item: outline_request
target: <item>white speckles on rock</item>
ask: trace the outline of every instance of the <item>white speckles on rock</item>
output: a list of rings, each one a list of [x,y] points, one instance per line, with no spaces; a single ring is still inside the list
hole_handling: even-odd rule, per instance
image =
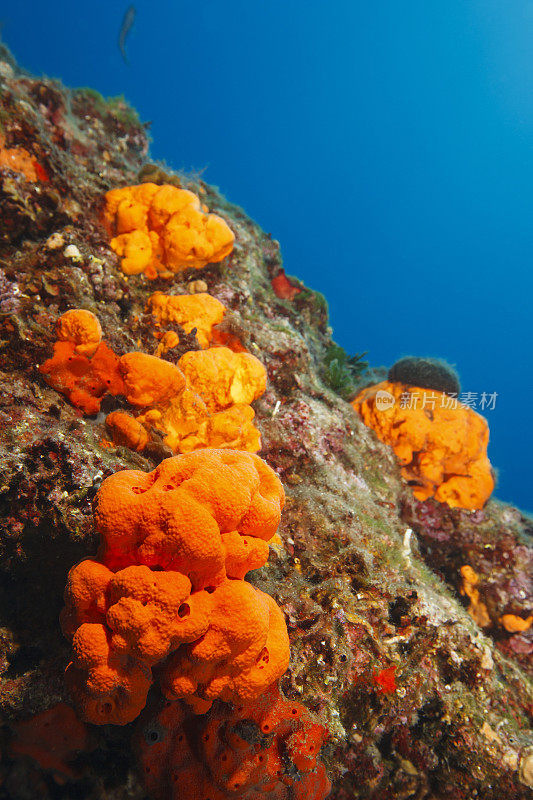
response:
[[[81,261],[82,257],[78,247],[72,244],[67,246],[63,252],[64,256],[76,262]]]
[[[411,550],[411,539],[413,532],[411,528],[408,528],[404,533],[402,550],[402,554],[405,560],[408,561],[410,560]]]

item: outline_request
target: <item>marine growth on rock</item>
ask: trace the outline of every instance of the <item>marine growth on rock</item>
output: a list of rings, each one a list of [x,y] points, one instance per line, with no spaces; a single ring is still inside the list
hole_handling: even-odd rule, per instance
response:
[[[140,352],[133,352],[117,357],[105,342],[100,342],[101,330],[99,321],[91,312],[75,309],[62,314],[56,325],[57,340],[52,358],[46,360],[39,368],[47,383],[68,398],[72,404],[87,414],[97,414],[106,395],[122,395],[137,415],[118,410],[110,413],[106,419],[107,430],[115,443],[142,452],[150,443],[152,429],[163,432],[165,444],[173,451],[183,453],[205,447],[224,447],[256,452],[260,449],[260,434],[253,424],[254,412],[250,404],[264,393],[266,386],[266,372],[260,361],[248,352],[235,352],[224,346],[186,352],[176,365],[160,357]]]
[[[163,461],[154,472],[121,471],[105,480],[96,498],[95,522],[102,539],[97,560],[86,559],[70,570],[62,616],[63,633],[72,640],[73,658],[67,669],[67,685],[83,719],[96,724],[125,724],[136,718],[144,706],[153,680],[152,669],[158,663],[161,688],[170,699],[185,699],[195,710],[206,712],[215,698],[238,703],[256,698],[281,676],[289,663],[289,643],[284,617],[274,600],[244,580],[246,573],[263,565],[268,557],[268,542],[276,532],[284,500],[283,487],[273,472],[259,457],[239,451],[207,449]]]
[[[487,425],[477,413],[451,408],[455,386],[416,364],[395,364],[386,382],[357,393],[367,363],[334,343],[324,297],[284,273],[280,244],[199,176],[178,175],[149,161],[147,129],[122,97],[106,100],[90,89],[74,90],[22,70],[0,45],[2,150],[0,157],[0,369],[4,387],[0,407],[0,611],[1,799],[6,800],[145,800],[232,800],[366,800],[529,800],[533,783],[531,657],[533,653],[531,517],[492,496],[493,478],[486,455]],[[353,351],[372,350],[372,339],[354,329]],[[408,399],[418,391],[426,396],[424,409]],[[368,372],[377,384],[387,373],[383,368]]]
[[[122,270],[129,276],[144,272],[147,278],[154,279],[158,277],[171,278],[176,274],[190,267],[200,269],[209,263],[221,261],[231,253],[235,236],[224,220],[217,215],[208,213],[193,192],[170,185],[161,186],[151,183],[142,184],[111,190],[106,195],[105,222],[112,237],[111,246],[120,258]]]
[[[385,381],[360,391],[352,404],[366,425],[373,429],[381,440],[392,447],[401,466],[403,475],[418,501],[431,497],[450,506],[473,510],[483,508],[494,489],[494,480],[487,454],[489,432],[486,420],[470,408],[460,404],[444,392],[389,381]]]

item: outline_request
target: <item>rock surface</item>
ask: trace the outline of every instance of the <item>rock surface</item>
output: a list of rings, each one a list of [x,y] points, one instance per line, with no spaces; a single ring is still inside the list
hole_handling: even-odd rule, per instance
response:
[[[501,616],[531,614],[531,521],[514,508],[492,499],[481,512],[454,511],[433,501],[415,502],[390,449],[362,424],[350,405],[327,386],[327,353],[332,344],[325,298],[293,280],[295,291],[275,293],[270,282],[283,272],[279,244],[214,189],[198,179],[178,178],[228,223],[237,237],[233,254],[222,263],[182,273],[171,283],[124,276],[100,220],[105,190],[137,182],[148,161],[148,132],[122,99],[106,101],[91,90],[67,90],[56,81],[36,78],[20,70],[5,49],[0,54],[0,123],[5,149],[23,148],[31,157],[38,181],[0,161],[1,234],[0,239],[0,447],[2,462],[0,489],[0,699],[3,761],[0,771],[0,798],[143,798],[131,744],[133,726],[89,729],[91,744],[60,770],[49,770],[38,746],[14,747],[19,723],[67,701],[62,677],[70,652],[57,623],[69,567],[97,550],[90,506],[102,478],[124,467],[151,470],[169,452],[155,446],[147,459],[124,448],[106,446],[103,416],[85,417],[45,384],[37,368],[51,353],[57,316],[70,308],[86,308],[99,316],[105,339],[118,354],[137,349],[152,353],[156,344],[142,321],[146,299],[155,290],[186,292],[189,283],[200,278],[229,311],[223,324],[268,368],[268,391],[253,405],[263,444],[260,454],[282,478],[288,497],[279,532],[283,544],[273,547],[268,565],[250,575],[254,584],[274,597],[285,613],[291,638],[291,664],[281,683],[286,696],[317,712],[331,734],[322,754],[333,782],[334,800],[422,798],[531,798],[533,739],[530,728],[532,631],[507,631]],[[475,570],[478,594],[474,603],[461,570],[465,565]]]

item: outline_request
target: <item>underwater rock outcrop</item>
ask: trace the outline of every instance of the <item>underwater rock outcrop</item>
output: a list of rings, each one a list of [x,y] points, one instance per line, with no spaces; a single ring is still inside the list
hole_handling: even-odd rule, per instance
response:
[[[0,611],[0,707],[2,715],[1,793],[4,799],[78,797],[84,800],[142,800],[150,790],[155,797],[172,781],[198,775],[199,735],[215,733],[201,778],[226,798],[237,796],[222,763],[223,754],[235,763],[237,751],[249,754],[250,799],[270,780],[279,797],[320,796],[331,786],[330,800],[427,798],[433,800],[526,800],[531,794],[533,763],[531,669],[531,518],[493,498],[475,512],[413,495],[391,447],[377,438],[343,397],[356,380],[362,364],[337,358],[324,297],[284,276],[279,244],[203,180],[166,174],[162,182],[191,193],[229,228],[223,247],[199,259],[180,254],[179,224],[172,233],[173,262],[146,274],[139,261],[127,276],[115,251],[103,219],[106,193],[139,185],[149,166],[147,133],[134,112],[120,98],[107,101],[91,90],[68,90],[56,81],[29,76],[3,48],[0,54],[2,146],[7,154],[0,161],[1,234],[0,239],[0,369],[4,388],[0,408]],[[58,625],[68,573],[78,562],[95,564],[100,539],[93,522],[92,507],[103,480],[125,469],[150,474],[172,453],[164,431],[152,424],[149,442],[120,414],[133,418],[123,386],[110,393],[99,381],[122,358],[133,352],[172,368],[195,353],[204,359],[206,339],[211,347],[221,343],[232,353],[251,354],[263,365],[267,380],[246,399],[261,437],[260,455],[283,483],[287,497],[278,534],[269,542],[269,560],[246,576],[251,591],[269,595],[284,615],[290,640],[290,664],[280,680],[280,709],[304,707],[300,729],[280,716],[279,742],[258,733],[264,710],[259,706],[240,719],[239,705],[216,700],[203,718],[186,721],[187,743],[178,742],[173,722],[187,715],[180,700],[162,700],[158,685],[172,687],[176,674],[159,674],[148,695],[151,733],[140,722],[99,726],[73,719],[64,674],[72,652]],[[208,294],[225,308],[222,322],[195,330],[180,318],[163,323],[169,346],[154,353],[154,318],[147,311],[148,300],[158,291],[166,295]],[[93,364],[81,377],[83,400],[48,384],[40,370],[58,343],[65,376]],[[55,337],[58,319],[76,309],[93,314],[104,332],[105,348],[89,315]],[[153,762],[146,735],[175,753]],[[139,693],[149,684],[145,667],[132,672]],[[144,570],[146,564],[106,564],[117,571]],[[113,622],[136,643],[123,618],[112,612]],[[128,579],[112,586],[117,598],[131,589]],[[142,775],[146,767],[155,768],[156,787]],[[51,719],[57,728],[49,739],[41,731]],[[361,351],[372,349],[367,338],[353,344]],[[268,771],[281,758],[280,776]],[[263,746],[270,763],[258,762]]]

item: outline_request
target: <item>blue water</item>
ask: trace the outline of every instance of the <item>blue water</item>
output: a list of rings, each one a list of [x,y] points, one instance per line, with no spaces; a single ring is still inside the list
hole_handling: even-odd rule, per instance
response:
[[[125,94],[145,120],[152,120],[153,156],[177,168],[206,169],[204,175],[281,242],[286,270],[327,295],[336,340],[351,352],[368,350],[372,365],[389,364],[404,354],[438,355],[457,365],[465,391],[498,393],[494,410],[485,412],[491,428],[490,456],[500,475],[496,496],[528,509],[533,507],[528,459],[533,450],[530,309],[533,274],[532,194],[533,64],[533,6],[530,0],[389,0],[383,3],[354,0],[186,0],[138,1],[136,22],[126,43],[131,66],[124,64],[116,40],[127,3],[96,0],[87,4],[20,0],[2,11],[3,37],[25,68],[61,78],[69,86],[91,85],[106,95]]]

